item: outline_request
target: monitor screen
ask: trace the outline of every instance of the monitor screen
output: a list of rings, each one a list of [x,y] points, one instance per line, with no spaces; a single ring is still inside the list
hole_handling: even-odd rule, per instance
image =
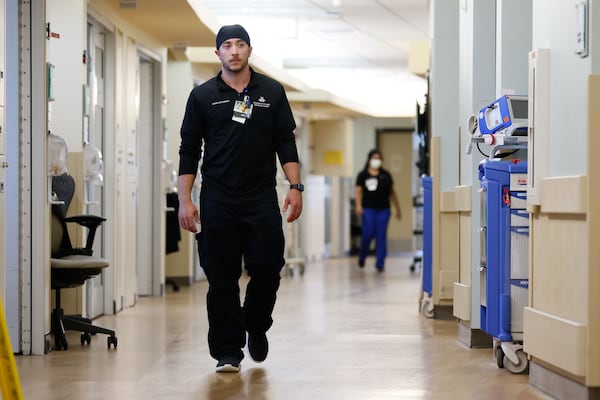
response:
[[[525,99],[511,99],[510,103],[511,103],[512,112],[514,120],[515,119],[527,119],[528,117],[528,101]]]

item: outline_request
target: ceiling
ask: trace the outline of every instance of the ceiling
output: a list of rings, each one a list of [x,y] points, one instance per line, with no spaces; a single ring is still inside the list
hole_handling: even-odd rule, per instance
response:
[[[429,37],[429,0],[212,0],[103,0],[124,18],[150,32],[171,49],[185,49],[192,62],[211,64],[218,61],[213,52],[204,49],[203,56],[190,56],[197,47],[214,47],[215,32],[224,24],[240,23],[249,31],[253,48],[251,63],[258,69],[271,75],[286,84],[291,101],[299,101],[329,104],[336,109],[346,110],[350,114],[363,114],[381,117],[413,117],[415,110],[415,101],[422,102],[426,91],[426,83],[421,70],[411,72],[412,60],[428,58],[427,44]]]

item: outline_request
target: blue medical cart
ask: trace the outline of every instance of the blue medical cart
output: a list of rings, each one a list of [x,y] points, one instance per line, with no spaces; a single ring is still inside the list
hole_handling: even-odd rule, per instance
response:
[[[480,164],[480,176],[484,208],[482,218],[485,222],[483,229],[485,233],[485,265],[482,265],[482,294],[480,321],[482,330],[494,337],[494,350],[498,366],[505,367],[514,373],[524,372],[528,364],[527,357],[522,350],[523,326],[523,309],[528,303],[528,245],[529,221],[526,209],[527,163],[522,161],[487,161]]]
[[[423,217],[422,236],[423,240],[422,267],[422,292],[420,304],[420,308],[424,315],[428,317],[433,317],[432,284],[432,211],[433,205],[432,176],[422,176],[423,202]]]

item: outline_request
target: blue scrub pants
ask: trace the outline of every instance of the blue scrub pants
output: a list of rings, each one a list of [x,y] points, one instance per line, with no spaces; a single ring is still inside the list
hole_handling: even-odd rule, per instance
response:
[[[391,208],[381,209],[364,208],[362,218],[362,237],[359,252],[359,261],[364,262],[369,250],[372,240],[376,238],[376,268],[380,269],[384,267],[387,253],[387,230],[390,218],[391,218]]]

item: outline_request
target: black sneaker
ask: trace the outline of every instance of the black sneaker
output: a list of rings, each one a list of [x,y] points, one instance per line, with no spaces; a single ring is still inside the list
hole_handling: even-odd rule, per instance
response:
[[[216,372],[239,372],[241,368],[240,365],[241,361],[238,357],[232,356],[223,356],[218,362],[216,368]]]
[[[268,341],[265,332],[257,333],[252,333],[248,332],[248,348],[250,355],[253,360],[257,362],[261,362],[265,360],[267,356],[268,352]]]
[[[358,264],[359,268],[364,268],[365,264],[365,261],[364,260],[360,260],[359,258]]]

